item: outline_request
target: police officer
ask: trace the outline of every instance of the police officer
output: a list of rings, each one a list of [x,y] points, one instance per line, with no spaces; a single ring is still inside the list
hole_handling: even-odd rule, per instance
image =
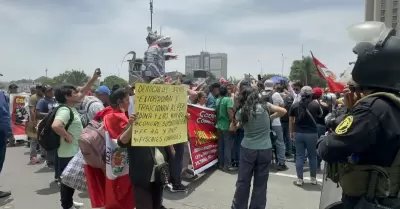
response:
[[[319,141],[317,151],[319,155],[328,165],[327,176],[342,186],[342,203],[340,208],[353,209],[388,208],[396,208],[400,206],[398,196],[400,192],[400,158],[398,154],[400,147],[400,100],[399,96],[400,86],[400,44],[400,38],[396,37],[393,29],[387,28],[381,22],[366,22],[361,24],[350,26],[349,31],[351,36],[356,39],[360,37],[364,38],[352,49],[358,56],[352,72],[352,77],[355,83],[349,86],[345,93],[345,102],[349,109],[347,114],[331,135],[325,137]],[[372,37],[375,33],[379,37]]]

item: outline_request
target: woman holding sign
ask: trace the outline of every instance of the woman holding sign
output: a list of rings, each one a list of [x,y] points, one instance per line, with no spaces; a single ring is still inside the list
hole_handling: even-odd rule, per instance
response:
[[[130,180],[134,187],[134,200],[136,205],[136,209],[166,209],[162,204],[163,187],[168,184],[169,176],[168,164],[172,165],[171,160],[172,162],[173,156],[172,151],[169,146],[165,147],[134,147],[130,146],[132,137],[132,127],[137,119],[136,115],[132,114],[129,118],[129,124],[125,129],[125,130],[118,140],[119,146],[127,148],[129,159],[129,174]]]
[[[239,94],[239,107],[234,118],[242,124],[244,131],[244,137],[241,144],[238,178],[236,185],[236,189],[232,205],[232,208],[242,209],[243,208],[248,208],[248,202],[250,191],[250,183],[254,175],[252,195],[249,209],[250,208],[266,208],[266,197],[267,183],[269,175],[269,166],[272,159],[271,125],[271,120],[283,116],[287,111],[283,108],[267,103],[262,102],[257,89],[251,87],[247,87]],[[275,112],[272,114],[269,112]]]

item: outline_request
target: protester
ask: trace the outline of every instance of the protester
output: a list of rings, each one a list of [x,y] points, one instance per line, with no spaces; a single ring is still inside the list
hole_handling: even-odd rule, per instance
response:
[[[86,178],[91,180],[88,181],[88,185],[92,191],[95,188],[99,188],[97,192],[91,192],[90,196],[92,204],[96,202],[105,203],[104,207],[116,209],[135,208],[135,204],[133,198],[133,187],[129,180],[129,175],[118,176],[118,178],[112,179],[108,179],[109,174],[100,176],[95,173],[89,173],[95,175]],[[96,115],[95,119],[99,120],[103,119],[104,129],[109,134],[110,140],[116,139],[124,132],[124,128],[128,125],[128,116],[125,114],[128,109],[130,104],[129,93],[125,88],[120,88],[113,91],[112,92],[109,100],[111,105],[101,111]],[[104,179],[96,179],[100,177]],[[103,195],[105,196],[98,196]]]
[[[217,99],[219,95],[219,91],[220,85],[219,83],[214,83],[210,86],[210,90],[207,97],[207,101],[206,106],[209,108],[215,109],[216,107],[216,99]]]
[[[61,174],[73,157],[78,153],[79,149],[78,141],[83,128],[79,113],[75,107],[82,99],[101,75],[100,69],[96,69],[94,74],[90,80],[78,91],[74,86],[68,85],[64,85],[55,90],[55,98],[58,103],[66,106],[64,106],[59,108],[55,114],[55,118],[51,127],[60,137],[60,145],[57,151],[58,157],[58,172]],[[60,184],[61,205],[62,209],[69,209],[72,207],[82,207],[83,203],[74,202],[73,197],[75,190],[62,183]],[[71,110],[74,118],[66,131],[65,126],[71,118]]]
[[[228,90],[226,86],[221,86],[219,89],[219,97],[216,102],[216,109],[217,115],[216,126],[218,133],[219,138],[218,139],[218,156],[219,168],[228,171],[232,171],[237,169],[232,165],[232,154],[233,144],[232,135],[231,131],[236,131],[231,128],[235,125],[234,120],[234,113],[233,108],[234,108],[232,99],[228,96]]]
[[[289,91],[291,95],[294,99],[293,103],[299,102],[301,99],[300,91],[303,86],[299,81],[297,81],[293,83],[293,86],[288,85]]]
[[[295,159],[296,166],[297,178],[296,185],[301,186],[304,184],[303,177],[303,169],[306,152],[308,156],[311,176],[311,184],[317,184],[316,176],[317,168],[317,160],[316,147],[318,135],[317,125],[316,121],[318,117],[322,115],[322,111],[318,103],[313,96],[313,92],[312,88],[308,86],[302,87],[300,92],[302,99],[298,102],[293,104],[289,112],[289,120],[290,136],[292,140],[294,140],[296,148],[296,161]]]
[[[251,87],[247,87],[240,93],[239,102],[239,107],[235,117],[239,122],[238,126],[242,125],[244,130],[244,137],[241,146],[241,152],[240,156],[238,177],[233,201],[232,208],[243,209],[241,208],[266,208],[266,199],[267,183],[269,175],[269,168],[272,158],[272,144],[270,136],[271,128],[270,130],[271,120],[282,116],[286,113],[285,109],[271,104],[271,103],[264,104],[259,96],[259,91]],[[253,176],[253,187],[250,207],[248,207],[248,204],[250,192],[250,186]],[[270,112],[274,112],[271,116]]]
[[[196,100],[195,98],[194,104],[204,107],[206,106],[207,100],[207,96],[204,92],[200,91],[202,92],[198,92],[197,95]]]
[[[53,88],[49,85],[45,85],[43,88],[44,98],[41,98],[38,102],[36,106],[37,117],[36,119],[37,121],[41,120],[47,115],[51,112],[56,105],[56,100],[55,102]],[[46,152],[46,166],[49,168],[54,168],[56,156],[56,153],[55,155],[56,150],[49,150],[47,151]]]
[[[328,104],[322,101],[322,93],[323,95],[322,89],[318,88],[313,88],[313,91],[314,97],[318,103],[323,113],[316,118],[317,128],[318,137],[317,135],[318,140],[322,135],[325,135],[327,128],[325,122],[325,118],[328,114],[330,111]],[[321,171],[321,164],[322,160],[318,155],[317,157],[317,170]]]
[[[96,89],[95,94],[95,96],[102,102],[104,107],[107,107],[109,103],[110,90],[107,86],[100,86]]]
[[[0,92],[0,173],[1,173],[4,163],[6,154],[7,140],[9,137],[10,139],[12,135],[11,120],[9,109],[9,105],[7,101],[6,97],[3,92]],[[4,198],[10,196],[12,192],[6,191],[0,191],[0,198]]]
[[[282,126],[281,125],[280,118],[274,118],[272,121],[272,128],[275,133],[276,133],[277,137],[275,144],[276,150],[276,155],[278,162],[277,166],[277,170],[281,171],[289,169],[288,168],[285,163],[286,159],[286,147],[284,142]],[[274,81],[270,80],[266,80],[264,83],[264,88],[266,92],[266,94],[272,104],[277,106],[284,107],[284,101],[282,97],[279,92],[276,91],[275,86],[276,88],[276,84]]]
[[[30,141],[30,162],[33,163],[38,163],[41,161],[40,160],[37,156],[37,148],[39,144],[37,137],[36,127],[40,118],[38,112],[36,111],[36,107],[39,100],[44,97],[43,92],[43,86],[37,83],[36,88],[36,94],[30,96],[29,103],[29,120],[27,124],[26,125],[26,130],[27,136]],[[45,156],[45,152],[42,148],[41,150],[41,154],[44,158]]]
[[[118,144],[122,147],[127,147],[129,159],[129,174],[131,182],[134,187],[134,197],[136,209],[167,209],[162,204],[163,185],[156,184],[155,167],[169,161],[170,165],[173,158],[173,154],[170,146],[164,147],[131,147],[132,127],[137,118],[136,115],[131,115],[129,119],[129,125],[126,126],[125,130],[118,140]]]

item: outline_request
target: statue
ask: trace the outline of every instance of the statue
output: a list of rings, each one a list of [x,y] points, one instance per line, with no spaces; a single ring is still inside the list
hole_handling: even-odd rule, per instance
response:
[[[148,44],[148,49],[145,51],[143,60],[136,58],[136,53],[132,51],[127,54],[133,54],[133,58],[129,62],[129,72],[131,76],[136,77],[136,79],[143,80],[149,83],[152,79],[165,76],[165,61],[176,59],[178,56],[173,54],[171,46],[172,42],[171,37],[167,36],[163,36],[154,31],[149,27],[147,27],[148,33],[146,40]]]

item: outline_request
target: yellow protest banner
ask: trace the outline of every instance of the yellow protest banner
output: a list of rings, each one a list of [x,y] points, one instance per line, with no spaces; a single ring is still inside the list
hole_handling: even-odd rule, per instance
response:
[[[187,91],[183,86],[175,85],[145,84],[137,83],[135,86],[135,97],[134,112],[137,114],[138,118],[133,127],[131,145],[134,146],[166,146],[187,141],[187,121],[186,117],[187,113]]]

